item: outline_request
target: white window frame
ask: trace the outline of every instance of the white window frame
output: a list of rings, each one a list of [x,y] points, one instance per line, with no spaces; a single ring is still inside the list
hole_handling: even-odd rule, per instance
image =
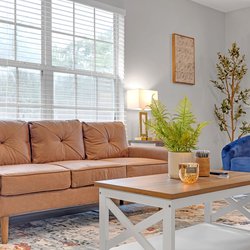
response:
[[[114,25],[114,74],[100,73],[95,71],[72,69],[52,65],[52,0],[41,0],[41,28],[36,28],[33,26],[22,24],[18,24],[18,26],[41,30],[41,64],[5,59],[0,59],[0,66],[16,67],[16,72],[18,72],[18,68],[25,69],[35,69],[41,71],[41,119],[54,119],[54,112],[55,107],[53,98],[54,94],[53,73],[63,73],[74,74],[75,78],[79,75],[96,77],[97,81],[100,77],[111,79],[115,81],[115,103],[120,103],[116,107],[113,120],[120,120],[124,121],[124,98],[123,87],[124,75],[119,75],[116,62],[119,58],[118,45],[119,47],[119,31],[117,27],[118,20],[115,20]],[[112,12],[115,19],[115,14],[120,14],[125,17],[125,11],[122,9],[91,0],[70,0],[70,1],[90,6],[96,8]],[[17,41],[16,4],[15,6],[14,36],[15,60],[17,57]],[[1,23],[13,24],[13,22],[0,20]],[[18,75],[17,76],[16,83],[18,89],[19,85]],[[101,109],[96,106],[96,113]],[[75,39],[75,33],[71,36]],[[77,108],[71,110],[77,112]],[[50,26],[46,25],[49,21]],[[19,106],[17,101],[16,107]],[[94,36],[94,43],[96,40]],[[96,55],[94,51],[94,58]],[[31,108],[32,104],[30,104]],[[105,110],[104,106],[103,110]],[[96,117],[97,121],[98,117]],[[75,60],[75,53],[74,58]]]

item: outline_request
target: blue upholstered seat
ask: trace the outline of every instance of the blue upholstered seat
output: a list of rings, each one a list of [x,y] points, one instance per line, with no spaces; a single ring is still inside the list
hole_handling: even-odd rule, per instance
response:
[[[250,172],[250,136],[245,136],[230,143],[225,146],[222,150],[222,157],[223,169],[226,170],[239,171],[246,172]]]

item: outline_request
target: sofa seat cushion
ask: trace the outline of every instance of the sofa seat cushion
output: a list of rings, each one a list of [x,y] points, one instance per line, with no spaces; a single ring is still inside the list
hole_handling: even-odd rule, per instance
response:
[[[105,158],[124,157],[128,157],[128,148],[125,128],[123,122],[92,122],[90,123],[83,123],[83,133],[86,152],[87,159],[92,160],[97,160]]]
[[[29,136],[28,123],[21,121],[0,121],[0,165],[5,165],[20,164],[31,163],[30,145],[29,140]]]
[[[121,164],[118,162],[110,162],[99,160],[83,160],[81,161],[71,161],[53,162],[53,164],[56,164],[70,170],[71,172],[72,184],[71,184],[73,188],[78,187],[82,187],[86,186],[93,185],[95,181],[102,180],[120,178],[125,178],[126,176],[126,169],[125,165]]]
[[[236,157],[231,159],[231,171],[237,171],[246,172],[250,172],[250,157]]]
[[[0,167],[0,174],[1,194],[6,196],[11,195],[16,195],[32,193],[45,191],[60,190],[69,188],[71,183],[70,175],[70,171],[66,169],[59,166],[46,164],[23,164],[19,165],[9,165]]]
[[[82,130],[82,124],[77,120],[71,120],[67,121],[39,121],[30,123],[31,142],[32,150],[32,159],[33,163],[46,163],[55,161],[72,160],[77,160],[84,159],[85,157]]]
[[[124,157],[126,158],[114,158],[104,159],[102,160],[114,163],[119,163],[125,165],[126,165],[126,173],[127,177],[139,176],[148,175],[159,174],[166,173],[167,171],[167,162],[163,160],[152,159],[148,158],[130,158]]]

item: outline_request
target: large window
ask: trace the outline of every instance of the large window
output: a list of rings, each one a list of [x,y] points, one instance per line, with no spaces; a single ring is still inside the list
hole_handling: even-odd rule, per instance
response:
[[[58,0],[0,0],[0,113],[0,119],[22,119],[26,120],[51,119],[78,119],[87,121],[124,120],[123,86],[124,72],[124,15],[121,10],[103,5],[99,8],[93,0],[94,6],[84,4],[84,1]]]

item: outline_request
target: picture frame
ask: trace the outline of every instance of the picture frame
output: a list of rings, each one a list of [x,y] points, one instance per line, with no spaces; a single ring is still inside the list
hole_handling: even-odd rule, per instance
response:
[[[141,139],[145,138],[146,140],[148,137],[148,132],[146,123],[148,119],[147,112],[141,112],[139,113],[140,131],[140,135]]]
[[[173,83],[181,83],[193,85],[195,84],[195,39],[191,37],[186,36],[174,33],[172,35],[172,77]]]

